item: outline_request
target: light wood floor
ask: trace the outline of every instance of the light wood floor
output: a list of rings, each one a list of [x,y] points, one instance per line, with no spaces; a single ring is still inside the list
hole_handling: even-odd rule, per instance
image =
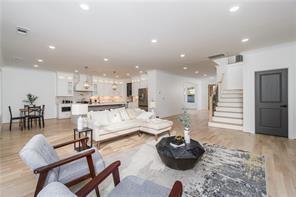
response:
[[[207,111],[191,112],[192,124],[192,137],[197,140],[204,142],[223,145],[229,148],[239,149],[249,151],[256,154],[261,154],[265,156],[266,160],[266,175],[268,196],[296,196],[296,140],[290,140],[283,138],[261,135],[256,135],[232,130],[213,128],[207,126]],[[48,138],[49,142],[53,144],[60,143],[73,138],[73,126],[70,120],[57,120],[47,120],[45,129],[37,129],[20,131],[17,124],[13,125],[13,131],[9,132],[7,124],[2,124],[0,134],[0,196],[32,196],[36,183],[35,178],[32,173],[19,158],[18,152],[31,137],[38,133],[42,133]],[[135,134],[122,139],[102,144],[101,151],[104,156],[122,151],[139,145],[148,141],[155,140],[153,136],[144,134],[140,137]],[[60,156],[68,155],[73,153],[73,147],[69,146],[59,151]],[[173,131],[182,133],[181,125],[175,121],[175,116],[168,119],[174,120],[174,126]]]

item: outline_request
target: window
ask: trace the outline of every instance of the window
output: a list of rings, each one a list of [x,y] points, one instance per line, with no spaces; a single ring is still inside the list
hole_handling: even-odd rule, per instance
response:
[[[195,87],[191,87],[187,88],[187,102],[190,103],[195,103]]]

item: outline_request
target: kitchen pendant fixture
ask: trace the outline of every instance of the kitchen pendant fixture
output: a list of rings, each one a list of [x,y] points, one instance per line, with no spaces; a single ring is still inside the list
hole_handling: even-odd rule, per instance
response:
[[[84,87],[85,89],[89,89],[90,87],[90,82],[87,76],[85,83],[84,81]],[[88,68],[86,65],[85,68],[86,72]]]
[[[117,89],[117,85],[113,80],[112,89],[114,91],[118,90]],[[113,74],[116,75],[116,71],[113,71]]]

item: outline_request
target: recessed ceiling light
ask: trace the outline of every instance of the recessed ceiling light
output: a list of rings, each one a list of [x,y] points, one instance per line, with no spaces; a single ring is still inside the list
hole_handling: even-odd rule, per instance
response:
[[[137,65],[134,67],[137,69],[139,69],[139,66]]]
[[[157,43],[159,41],[157,39],[153,39],[152,38],[151,43]]]
[[[56,47],[52,45],[47,46],[50,48],[48,49],[54,50]]]
[[[105,72],[103,75],[105,78],[107,76]]]
[[[231,12],[235,12],[239,10],[239,6],[233,6],[228,10]]]
[[[37,59],[38,62],[42,63],[44,61],[41,59]]]
[[[34,65],[33,66],[33,67],[38,68],[40,66],[36,64]]]
[[[76,70],[73,72],[77,73],[80,71]]]
[[[83,10],[89,10],[89,5],[84,3],[82,3],[81,5],[80,3],[80,8]]]
[[[206,74],[202,75],[205,77],[208,75]]]
[[[185,54],[180,54],[180,57],[183,58],[185,57]]]
[[[139,71],[140,74],[144,73],[142,72],[144,71]]]
[[[187,70],[189,68],[187,67],[183,67],[184,70]]]
[[[108,58],[104,58],[105,63],[106,62],[110,60]]]
[[[250,40],[248,38],[244,38],[240,41],[243,42],[248,42]]]
[[[195,74],[198,74],[199,72],[200,71],[195,71]]]

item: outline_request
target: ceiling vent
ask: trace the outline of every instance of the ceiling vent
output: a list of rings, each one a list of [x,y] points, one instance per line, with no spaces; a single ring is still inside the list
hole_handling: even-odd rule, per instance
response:
[[[18,33],[22,35],[27,35],[29,31],[29,29],[21,27],[18,27],[16,28],[17,32]]]
[[[237,56],[232,56],[228,58],[228,64],[232,64],[236,63],[243,62],[243,56],[241,55],[235,55]]]
[[[218,55],[209,56],[208,58],[212,60],[215,59],[217,59],[225,57],[225,55],[223,54],[216,54]]]

